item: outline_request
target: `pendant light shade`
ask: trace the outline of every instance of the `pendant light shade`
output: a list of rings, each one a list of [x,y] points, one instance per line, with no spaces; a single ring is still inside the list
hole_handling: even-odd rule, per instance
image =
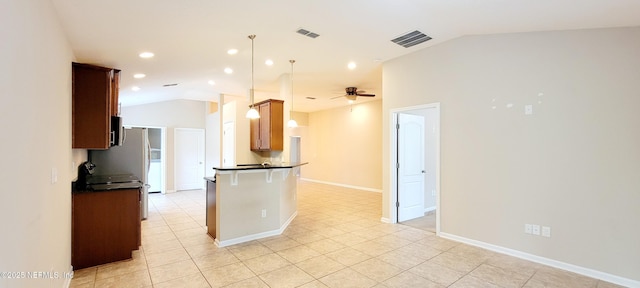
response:
[[[252,119],[256,119],[260,118],[260,114],[259,113],[255,108],[251,108],[251,109],[247,111],[246,116],[246,118]]]
[[[291,99],[290,118],[290,119],[287,124],[288,127],[290,128],[294,128],[298,126],[297,122],[293,119],[293,114],[292,116],[293,108],[293,65],[295,62],[295,60],[289,60],[289,61],[291,64],[291,72],[290,77],[291,85],[290,83]]]
[[[254,104],[254,40],[256,36],[257,35],[249,35],[248,38],[251,39],[251,56],[252,54],[251,61],[251,88],[249,94],[250,94],[250,98],[251,104],[250,109],[246,114],[246,118],[253,119],[261,118],[259,112],[255,109]]]

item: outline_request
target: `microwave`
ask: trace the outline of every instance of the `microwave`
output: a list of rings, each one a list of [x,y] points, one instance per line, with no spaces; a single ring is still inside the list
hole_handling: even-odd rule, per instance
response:
[[[110,143],[110,147],[116,146],[120,146],[122,145],[124,141],[125,133],[122,120],[122,117],[118,116],[111,116],[111,120]]]

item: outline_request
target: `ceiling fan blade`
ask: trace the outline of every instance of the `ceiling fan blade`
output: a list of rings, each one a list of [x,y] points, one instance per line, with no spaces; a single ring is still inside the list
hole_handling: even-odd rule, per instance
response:
[[[341,95],[339,96],[332,97],[329,99],[335,99],[340,98],[345,96],[347,95]]]
[[[370,97],[375,97],[375,94],[356,94],[357,96]]]

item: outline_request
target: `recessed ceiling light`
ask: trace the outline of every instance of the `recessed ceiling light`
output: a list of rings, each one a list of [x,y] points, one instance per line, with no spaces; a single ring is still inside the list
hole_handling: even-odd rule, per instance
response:
[[[352,70],[356,68],[356,63],[352,62],[351,61],[348,65],[348,68]]]
[[[224,69],[224,72],[228,74],[232,74],[233,73],[233,69],[232,69],[228,67]]]
[[[136,86],[134,86],[130,89],[133,91],[139,91],[140,89],[140,87]]]
[[[268,58],[265,62],[266,65],[268,66],[272,66],[274,64],[273,60],[269,59]]]
[[[236,49],[230,49],[226,52],[230,55],[234,55],[238,53],[238,50]]]
[[[139,74],[134,74],[133,77],[137,79],[140,79],[146,77],[146,75],[141,73],[137,73]]]
[[[214,85],[216,84],[215,81],[211,80],[210,81],[209,79],[208,84],[213,86]]]
[[[139,57],[144,58],[150,58],[154,57],[154,53],[150,52],[143,52],[139,54]]]

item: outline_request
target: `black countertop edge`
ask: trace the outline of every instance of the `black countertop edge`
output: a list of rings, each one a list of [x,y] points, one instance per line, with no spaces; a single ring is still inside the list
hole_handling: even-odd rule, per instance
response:
[[[107,189],[95,190],[88,188],[83,189],[77,187],[76,182],[72,182],[72,185],[71,190],[72,194],[94,193],[107,192],[109,192],[121,190],[125,190],[138,189],[142,188],[141,186],[137,188],[133,187],[128,187],[122,188],[120,187],[111,189]]]
[[[289,163],[275,164],[264,166],[260,164],[253,164],[233,166],[213,167],[214,170],[223,171],[229,171],[252,170],[261,170],[276,169],[280,169],[293,168],[308,164],[308,162],[302,162],[298,163]]]

